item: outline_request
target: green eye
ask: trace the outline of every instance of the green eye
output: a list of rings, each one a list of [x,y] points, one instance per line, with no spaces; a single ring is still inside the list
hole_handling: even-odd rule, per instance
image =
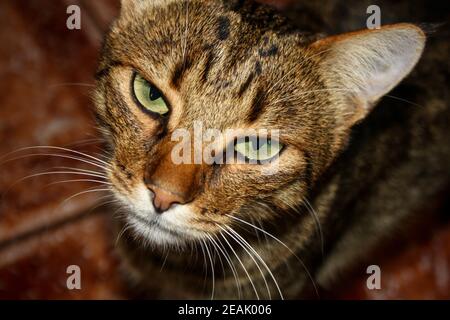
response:
[[[137,72],[134,77],[133,84],[133,92],[136,99],[144,110],[152,112],[160,115],[164,115],[168,113],[169,109],[161,93],[155,86],[151,84],[141,76]]]
[[[264,139],[264,142],[257,138],[243,141],[242,142],[238,141],[235,146],[235,150],[241,155],[247,159],[251,161],[265,162],[270,160],[279,154],[283,148],[283,145],[278,142],[275,142],[270,139]]]

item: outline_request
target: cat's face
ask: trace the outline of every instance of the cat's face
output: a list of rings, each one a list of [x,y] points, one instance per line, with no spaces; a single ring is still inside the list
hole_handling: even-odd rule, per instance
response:
[[[423,46],[423,36],[418,29],[405,25],[370,34],[314,41],[289,29],[283,19],[272,16],[269,22],[266,10],[249,5],[223,5],[221,1],[127,1],[123,3],[122,14],[107,36],[99,69],[97,90],[95,95],[99,122],[111,147],[110,167],[107,172],[115,194],[128,208],[126,220],[145,239],[156,244],[180,244],[221,232],[237,218],[245,221],[278,219],[286,212],[302,204],[308,190],[346,144],[351,126],[367,114],[373,102],[404,77],[417,61]],[[214,155],[218,156],[231,148],[237,157],[248,156],[253,163],[210,163],[202,157],[195,159],[195,154],[205,154],[195,144],[195,128],[204,134],[209,128],[221,133],[216,142]],[[180,145],[179,133],[188,134],[192,143],[187,142],[191,161],[180,163],[174,157],[174,148]],[[265,132],[266,141],[272,145],[271,151],[263,157],[258,152],[258,146],[239,139],[246,136],[263,138]],[[400,67],[390,68],[400,54],[408,60]],[[392,47],[383,48],[382,41],[385,37]],[[414,49],[404,53],[399,50],[412,45]],[[237,135],[226,135],[229,129],[237,130]],[[366,58],[358,60],[358,52],[363,52]]]

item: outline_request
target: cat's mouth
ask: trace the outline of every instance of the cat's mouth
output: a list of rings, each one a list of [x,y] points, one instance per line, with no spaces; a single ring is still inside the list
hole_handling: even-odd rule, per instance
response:
[[[145,217],[138,213],[133,211],[129,211],[126,216],[127,223],[134,231],[137,235],[150,242],[153,244],[166,246],[167,245],[172,245],[181,246],[185,244],[202,238],[203,232],[190,227],[169,221],[161,215],[152,215],[149,217]]]
[[[173,243],[178,243],[186,239],[187,235],[182,233],[175,228],[166,225],[168,223],[162,223],[158,217],[151,219],[144,218],[133,212],[129,212],[127,218],[129,224],[133,227],[135,231],[146,239],[150,239],[154,242],[162,244]]]
[[[163,246],[172,245],[179,247],[205,238],[207,232],[197,225],[194,225],[193,220],[195,214],[188,205],[178,205],[174,206],[162,214],[157,212],[153,204],[153,196],[143,184],[138,184],[134,189],[132,193],[128,194],[117,189],[113,189],[115,195],[125,206],[127,212],[123,212],[127,226],[134,232],[136,236],[142,239],[144,243]]]

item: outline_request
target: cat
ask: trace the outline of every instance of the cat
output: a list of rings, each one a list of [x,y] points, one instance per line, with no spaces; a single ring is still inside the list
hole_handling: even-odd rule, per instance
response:
[[[410,74],[424,53],[427,36],[419,26],[405,23],[329,36],[314,30],[303,30],[272,8],[252,1],[183,0],[122,1],[121,13],[106,35],[96,77],[95,101],[97,122],[106,140],[109,158],[107,172],[114,194],[122,203],[121,217],[117,220],[118,244],[124,274],[134,289],[146,298],[231,299],[292,299],[318,296],[320,288],[330,288],[338,276],[411,219],[435,195],[445,189],[450,177],[449,110],[443,97],[431,96],[425,86],[414,86],[418,97],[414,103],[399,99],[381,99]],[[279,130],[278,140],[269,138],[272,161],[252,163],[174,163],[173,158],[173,135],[179,128],[192,133],[196,121],[222,132],[227,129],[258,129]],[[221,147],[231,147],[244,158],[259,158],[259,145],[225,138]],[[276,164],[276,170],[264,172]]]

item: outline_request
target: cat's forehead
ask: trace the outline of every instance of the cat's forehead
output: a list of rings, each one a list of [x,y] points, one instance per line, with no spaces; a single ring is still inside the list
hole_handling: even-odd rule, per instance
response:
[[[280,16],[271,8],[246,2],[198,1],[169,1],[168,4],[137,9],[132,14],[123,15],[113,27],[107,41],[106,59],[118,60],[139,70],[153,82],[162,82],[179,93],[188,104],[186,121],[206,119],[213,125],[224,127],[258,121],[265,122],[295,113],[296,109],[289,110],[289,103],[283,103],[282,98],[294,94],[296,90],[306,90],[313,70],[312,62],[305,58],[308,53],[305,48],[308,40],[291,26],[288,20]]]

